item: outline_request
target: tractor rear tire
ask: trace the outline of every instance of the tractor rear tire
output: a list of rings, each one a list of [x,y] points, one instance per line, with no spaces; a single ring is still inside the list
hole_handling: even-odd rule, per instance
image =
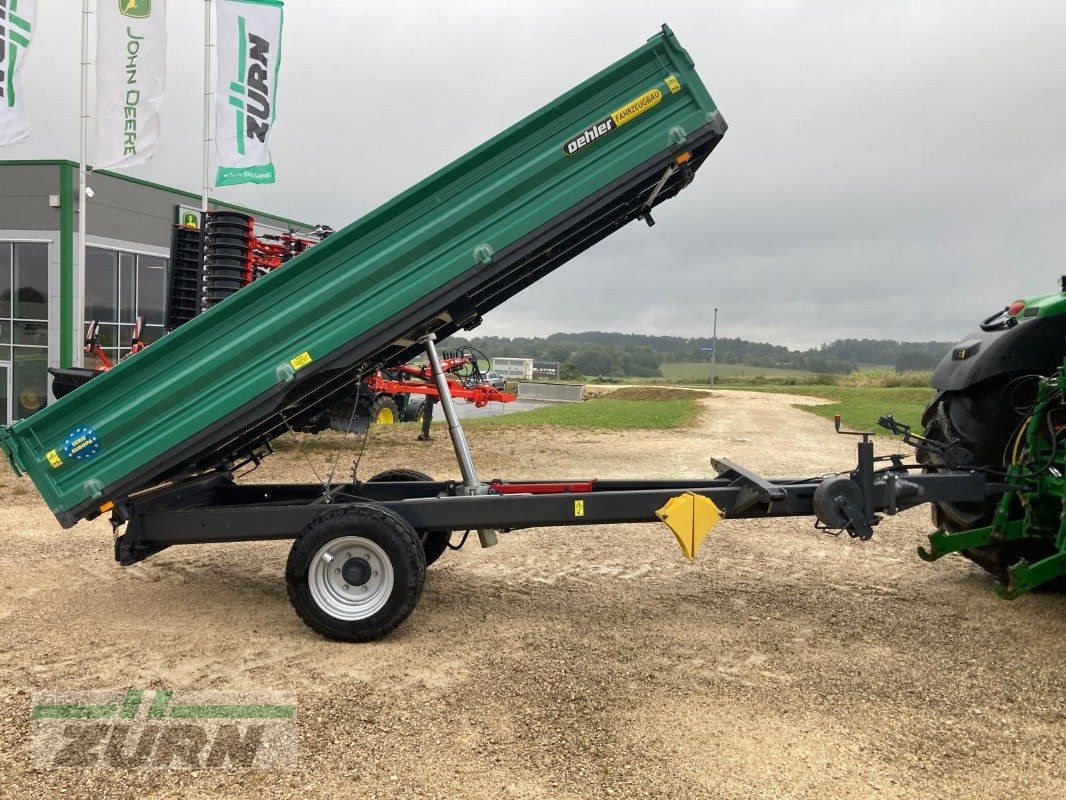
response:
[[[390,396],[384,395],[380,395],[372,402],[370,410],[370,420],[372,424],[393,424],[399,422],[401,418],[400,412],[396,403]]]
[[[425,555],[425,562],[427,567],[436,562],[447,550],[451,535],[451,531],[418,531],[419,537],[422,543]],[[425,473],[411,469],[394,469],[384,471],[370,478],[368,482],[432,482],[433,478]]]
[[[1024,418],[1011,405],[1012,398],[1007,396],[1008,386],[1014,375],[996,377],[959,391],[946,391],[936,399],[925,415],[928,420],[924,433],[925,438],[942,443],[958,439],[958,445],[973,454],[972,466],[1003,471],[1006,451]],[[1001,580],[1006,580],[1008,568],[1024,557],[1030,564],[1051,554],[1051,543],[1031,539],[1006,542],[962,551],[961,554]],[[938,503],[931,506],[933,524],[939,529],[952,533],[990,525],[1000,499],[995,496],[978,502]],[[919,450],[918,462],[932,465],[945,463],[939,455]],[[1022,508],[1018,506],[1011,515],[1021,516]]]

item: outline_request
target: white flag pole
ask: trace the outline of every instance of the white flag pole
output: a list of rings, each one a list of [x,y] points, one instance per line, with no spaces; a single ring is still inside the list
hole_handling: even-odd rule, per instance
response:
[[[74,270],[74,303],[72,319],[74,331],[64,331],[64,335],[74,336],[72,352],[74,366],[82,366],[84,361],[84,350],[82,343],[83,330],[86,250],[86,214],[88,201],[86,180],[87,164],[88,100],[89,68],[89,34],[90,0],[83,0],[81,42],[80,146],[79,167],[79,190],[77,203],[78,219],[78,255]]]
[[[203,76],[204,86],[203,109],[203,129],[202,182],[201,212],[208,212],[210,177],[211,118],[213,111],[213,84],[211,78],[211,27],[212,5],[211,0],[205,0],[204,11],[204,69]],[[201,217],[201,231],[205,222]]]

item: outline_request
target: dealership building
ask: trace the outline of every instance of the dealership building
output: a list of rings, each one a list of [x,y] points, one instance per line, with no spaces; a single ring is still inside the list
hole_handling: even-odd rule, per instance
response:
[[[0,424],[27,417],[53,399],[47,367],[98,366],[96,356],[83,354],[86,323],[92,319],[99,323],[99,343],[113,362],[129,351],[136,317],[144,316],[143,340],[150,343],[164,334],[169,282],[168,270],[174,225],[199,226],[200,195],[106,171],[90,172],[88,182],[85,265],[78,265],[77,237],[79,206],[76,195],[78,165],[67,160],[0,161]],[[237,210],[255,217],[257,234],[312,230],[313,225],[213,200],[211,210]]]

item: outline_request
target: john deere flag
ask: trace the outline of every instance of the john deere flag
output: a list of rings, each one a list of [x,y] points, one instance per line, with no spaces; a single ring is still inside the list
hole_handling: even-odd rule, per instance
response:
[[[25,100],[22,93],[22,68],[26,51],[31,42],[36,15],[36,0],[0,0],[0,146],[13,144],[26,138],[33,129],[25,110]]]
[[[144,163],[154,155],[160,131],[159,110],[164,91],[166,59],[166,0],[99,0],[97,7],[98,25],[96,65],[97,87],[97,156],[94,163],[97,167],[124,168]]]
[[[218,163],[216,185],[223,186],[244,183],[272,183],[276,178],[268,147],[270,134],[276,117],[276,103],[283,20],[283,3],[279,0],[217,0],[217,75],[216,140]]]

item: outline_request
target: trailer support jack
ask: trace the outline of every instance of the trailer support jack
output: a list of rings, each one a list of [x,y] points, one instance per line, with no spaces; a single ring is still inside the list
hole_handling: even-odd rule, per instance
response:
[[[483,493],[485,489],[477,474],[470,449],[456,411],[446,378],[443,371],[435,345],[435,335],[430,334],[418,340],[425,346],[434,381],[437,387],[440,402],[449,428],[449,432],[467,493],[473,495]],[[477,530],[482,548],[492,547],[498,543],[497,530],[487,528]]]

